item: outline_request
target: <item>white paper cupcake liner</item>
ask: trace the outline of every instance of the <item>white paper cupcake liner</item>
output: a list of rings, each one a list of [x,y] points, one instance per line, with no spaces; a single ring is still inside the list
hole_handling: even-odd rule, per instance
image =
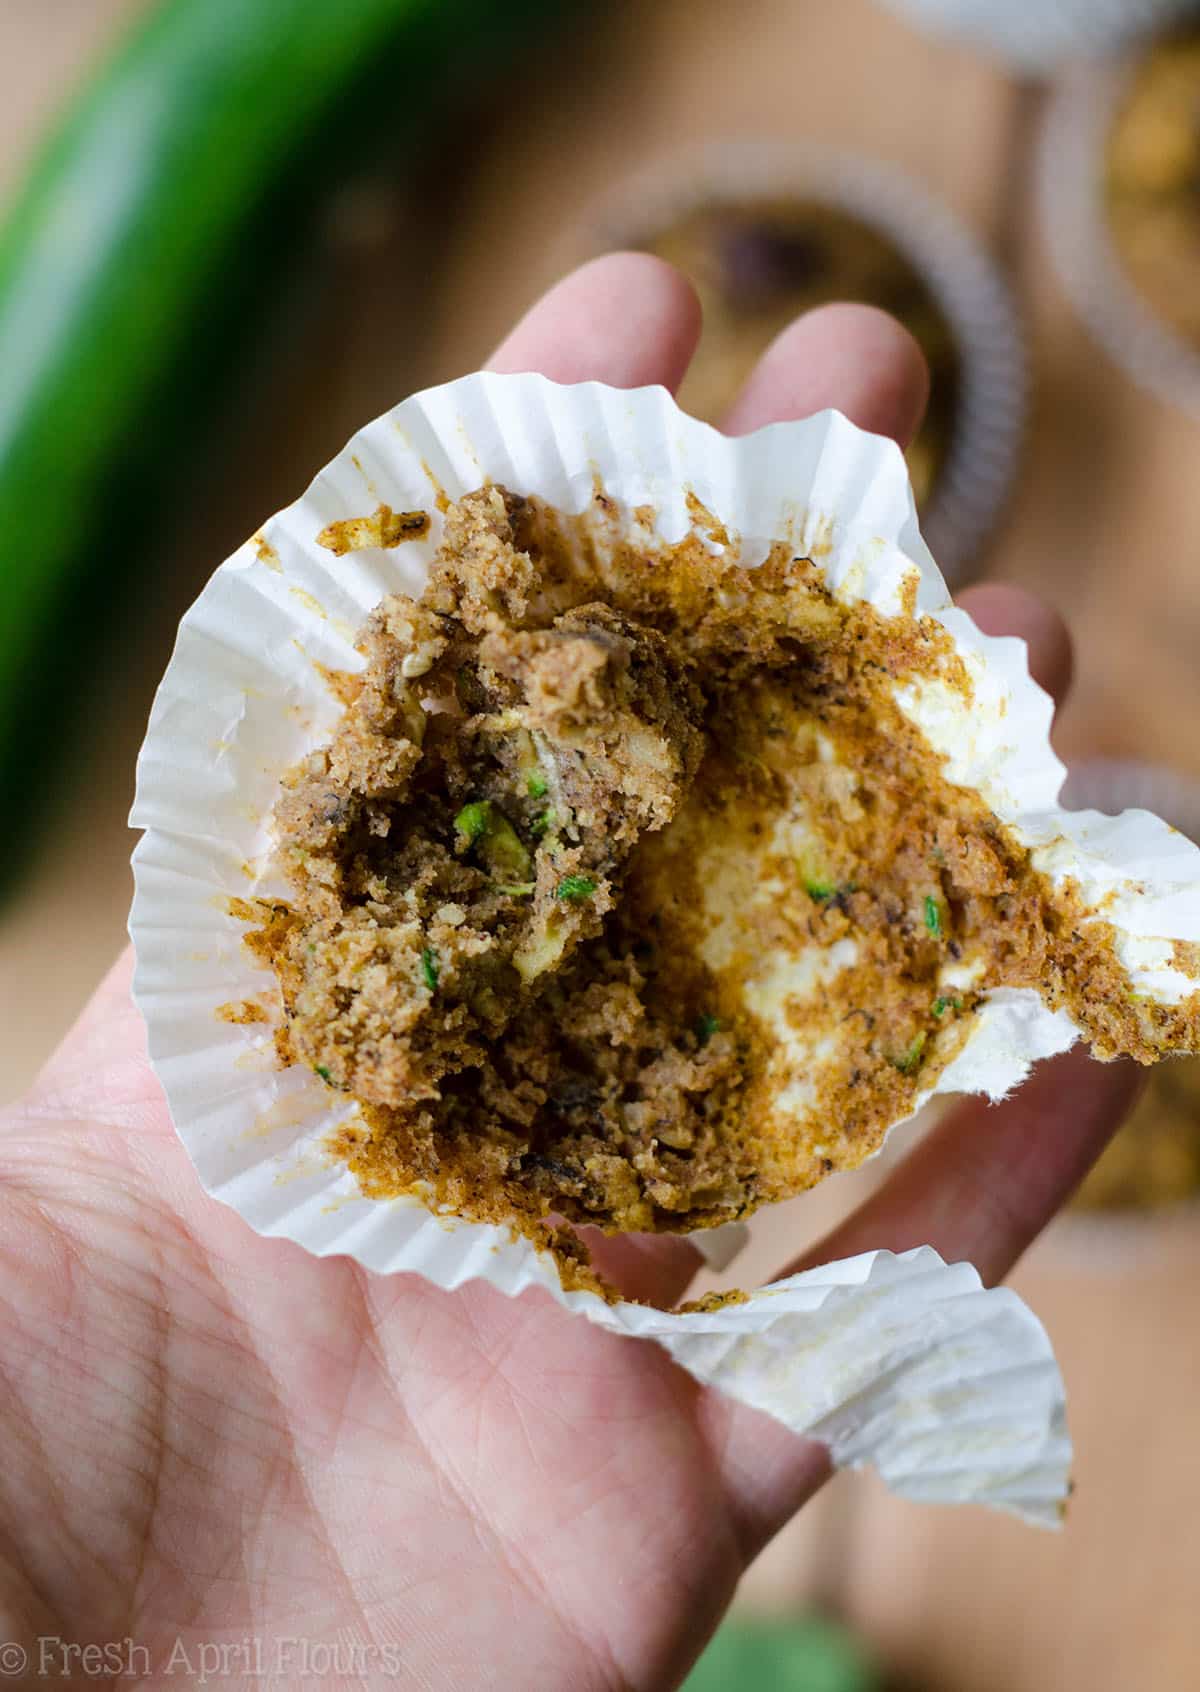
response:
[[[1127,61],[1082,67],[1063,79],[1046,111],[1039,145],[1038,196],[1041,219],[1052,260],[1070,299],[1095,338],[1118,366],[1143,388],[1195,417],[1200,417],[1200,350],[1156,313],[1128,276],[1112,238],[1104,201],[1105,154],[1108,138],[1135,68]]]
[[[886,162],[811,142],[793,143],[739,139],[688,149],[647,167],[583,215],[571,257],[649,239],[663,225],[702,204],[757,195],[790,194],[841,209],[886,236],[924,280],[956,337],[962,368],[959,416],[921,525],[945,578],[952,584],[966,581],[977,567],[980,548],[996,524],[1017,476],[1026,418],[1028,381],[1024,336],[1015,300],[1000,272],[971,231],[915,180]]]
[[[1050,73],[1071,56],[1106,53],[1147,31],[1170,24],[1195,10],[1195,0],[885,0],[891,9],[921,28],[946,35],[999,56],[1016,67],[1029,72]]]
[[[490,479],[577,513],[591,502],[597,477],[621,508],[652,507],[655,535],[676,542],[691,529],[690,493],[723,521],[752,565],[779,539],[811,554],[818,540],[829,586],[896,615],[917,573],[917,603],[950,631],[974,684],[973,700],[933,685],[907,689],[899,701],[946,757],[950,779],[976,787],[1053,877],[1071,876],[1119,929],[1140,991],[1177,999],[1193,986],[1170,965],[1169,938],[1200,939],[1200,852],[1150,817],[1067,816],[1055,806],[1063,770],[1049,749],[1050,700],[1030,681],[1022,642],[984,637],[949,598],[919,533],[901,452],[831,412],[732,441],[681,413],[663,389],[562,388],[540,377],[483,374],[416,395],[363,430],[306,491],[218,570],[183,621],[140,756],[133,824],[146,831],[134,854],[135,996],[147,1023],[150,1056],[203,1185],[261,1232],[293,1239],[317,1254],[345,1253],[379,1273],[415,1271],[447,1289],[477,1277],[512,1295],[539,1285],[569,1308],[614,1331],[658,1340],[694,1375],[827,1442],[837,1463],[874,1463],[896,1491],[927,1499],[976,1499],[1053,1523],[1068,1481],[1061,1381],[1042,1327],[1010,1291],[983,1291],[969,1266],[945,1266],[933,1251],[870,1254],[793,1277],[719,1310],[674,1315],[561,1289],[553,1259],[504,1229],[433,1215],[416,1200],[370,1201],[322,1146],[346,1107],[304,1068],[278,1069],[267,1030],[218,1020],[218,1006],[262,995],[269,979],[252,963],[228,896],[284,894],[271,865],[270,819],[281,773],[330,733],[340,710],[316,667],[361,668],[353,634],[386,592],[420,592],[443,525],[436,509],[426,540],[335,557],[315,541],[326,525],[376,508],[432,509],[437,489],[454,499]],[[1036,1060],[1071,1045],[1076,1029],[1027,990],[996,992],[935,1090],[1008,1091]]]

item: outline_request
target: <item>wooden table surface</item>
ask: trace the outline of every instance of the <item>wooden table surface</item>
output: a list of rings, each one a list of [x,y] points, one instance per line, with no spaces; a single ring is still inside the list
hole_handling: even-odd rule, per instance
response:
[[[358,423],[413,387],[476,366],[513,316],[557,273],[593,197],[629,171],[692,140],[728,137],[819,138],[887,157],[912,171],[1003,253],[1021,297],[1035,357],[1037,395],[1021,481],[1007,520],[982,561],[988,573],[1033,584],[1069,612],[1079,640],[1078,685],[1059,729],[1062,751],[1150,757],[1200,776],[1200,573],[1194,551],[1200,528],[1200,429],[1131,386],[1087,337],[1049,272],[1028,183],[1036,100],[982,60],[921,38],[862,0],[620,0],[525,57],[502,108],[463,130],[437,210],[438,262],[431,267],[421,198],[366,180],[332,217],[289,360],[255,396],[237,395],[232,433],[196,467],[192,525],[161,547],[139,611],[102,675],[87,680],[87,722],[60,822],[19,893],[0,913],[0,1070],[6,1095],[23,1086],[120,946],[130,892],[126,818],[136,746],[177,619],[211,568],[270,510],[287,501]],[[1079,1489],[1066,1533],[1046,1536],[981,1512],[922,1509],[893,1501],[872,1478],[842,1477],[764,1556],[746,1583],[746,1601],[773,1607],[820,1600],[868,1631],[907,1686],[954,1692],[1189,1692],[1200,1685],[1200,1629],[1193,1618],[1200,1563],[1200,1358],[1192,1296],[1200,1281],[1200,1215],[1185,1213],[1148,1223],[1058,1223],[1019,1269],[1015,1284],[1049,1325],[1070,1387]],[[0,187],[15,179],[40,120],[103,41],[144,0],[6,0],[0,12]],[[865,1174],[760,1218],[738,1278],[769,1271],[864,1188]]]

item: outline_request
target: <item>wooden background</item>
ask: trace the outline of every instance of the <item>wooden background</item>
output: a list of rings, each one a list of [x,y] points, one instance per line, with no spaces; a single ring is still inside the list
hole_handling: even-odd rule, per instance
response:
[[[726,137],[820,138],[891,158],[936,191],[1002,255],[1021,298],[1035,355],[1037,394],[1022,476],[1008,519],[981,563],[988,573],[1034,584],[1070,614],[1080,645],[1079,683],[1059,729],[1062,752],[1146,756],[1200,776],[1200,567],[1200,429],[1131,386],[1087,337],[1050,274],[1029,182],[1039,98],[978,58],[919,37],[864,0],[618,0],[533,52],[413,188],[366,176],[330,216],[286,356],[252,394],[233,395],[221,454],[197,462],[183,524],[162,538],[137,609],[102,675],[87,679],[87,724],[60,822],[17,896],[0,911],[0,1097],[18,1093],[120,947],[130,893],[126,822],[136,748],[177,619],[211,568],[271,510],[288,501],[358,424],[413,387],[475,367],[514,316],[557,272],[589,200],[631,170],[688,141]],[[896,1503],[871,1478],[843,1477],[761,1559],[746,1584],[745,1601],[774,1607],[821,1601],[867,1631],[905,1686],[949,1692],[1192,1692],[1200,1683],[1195,1591],[1200,1570],[1200,1357],[1192,1291],[1200,1282],[1200,1216],[1188,1211],[1150,1223],[1058,1222],[1021,1267],[1015,1283],[1050,1326],[1070,1388],[1080,1487],[1066,1533],[1051,1537],[975,1511],[935,1511]],[[0,10],[0,188],[15,180],[44,117],[102,44],[145,0],[5,0]],[[864,1175],[761,1218],[737,1277],[770,1272],[870,1179]]]

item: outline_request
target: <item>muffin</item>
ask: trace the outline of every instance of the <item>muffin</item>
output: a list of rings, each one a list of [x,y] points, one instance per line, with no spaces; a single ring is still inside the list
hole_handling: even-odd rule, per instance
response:
[[[1153,313],[1194,346],[1200,346],[1200,124],[1200,31],[1193,29],[1157,41],[1132,69],[1130,80],[1115,114],[1105,150],[1105,208],[1114,248],[1126,276]]]
[[[1135,56],[1081,68],[1063,77],[1048,107],[1039,149],[1039,199],[1046,241],[1065,287],[1092,332],[1114,360],[1150,392],[1194,415],[1200,415],[1200,317],[1194,298],[1200,270],[1200,200],[1192,113],[1200,91],[1200,33],[1191,28],[1160,38]]]
[[[868,1253],[669,1311],[624,1299],[591,1262],[585,1222],[694,1231],[862,1159],[898,1120],[936,1092],[1008,1093],[1036,1062],[1087,1036],[1100,1051],[1195,1048],[1200,1004],[1200,853],[1153,819],[1061,813],[1047,697],[1029,679],[1022,643],[985,637],[951,602],[919,534],[900,451],[832,411],[731,440],[682,413],[666,392],[483,373],[413,396],[360,432],[299,498],[220,566],[182,623],[137,766],[133,990],[173,1121],[205,1188],[257,1230],[383,1274],[412,1273],[449,1292],[476,1278],[509,1297],[533,1288],[612,1335],[655,1343],[696,1380],[823,1442],[836,1465],[876,1464],[885,1482],[912,1498],[985,1501],[1049,1526],[1060,1520],[1070,1467],[1062,1382],[1044,1328],[1017,1297],[929,1248]],[[447,1336],[465,1307],[441,1298],[422,1307]],[[615,1350],[595,1351],[598,1393]]]
[[[334,734],[285,776],[274,813],[275,846],[289,892],[263,909],[238,901],[252,951],[275,971],[283,1009],[276,1050],[358,1107],[336,1144],[364,1192],[384,1198],[421,1191],[437,1206],[477,1220],[562,1218],[616,1232],[689,1231],[735,1221],[867,1159],[963,1052],[989,999],[1025,990],[1072,1023],[1101,1058],[1200,1048],[1200,990],[1170,1004],[1137,993],[1109,921],[1091,914],[1072,879],[1057,882],[979,794],[948,779],[943,756],[900,708],[898,695],[926,692],[969,703],[976,684],[945,628],[916,610],[914,581],[897,615],[838,600],[817,560],[776,539],[752,569],[728,529],[692,496],[689,534],[670,545],[632,521],[601,483],[578,515],[492,483],[442,505],[442,535],[422,594],[391,593],[374,608],[356,642],[365,667],[333,678],[346,707]],[[429,515],[383,509],[326,526],[317,542],[339,555],[425,535]],[[1200,979],[1200,949],[1178,947],[1172,961]]]
[[[138,953],[165,985],[147,1000],[155,1055],[198,1155],[255,1170],[253,1151],[214,1140],[257,1097],[297,1110],[295,1145],[319,1143],[358,1194],[542,1236],[552,1219],[620,1232],[707,1230],[855,1167],[936,1091],[1007,1092],[1037,1060],[1084,1038],[1101,1058],[1200,1049],[1200,852],[1150,817],[1059,813],[1047,698],[1029,680],[1020,643],[988,640],[949,601],[919,537],[898,449],[831,413],[731,440],[690,419],[663,392],[482,375],[419,396],[364,431],[300,500],[217,573],[185,623],[156,707],[139,777]],[[235,1050],[270,1062],[275,1078],[230,1064]],[[256,1218],[281,1202],[272,1189],[252,1200]]]

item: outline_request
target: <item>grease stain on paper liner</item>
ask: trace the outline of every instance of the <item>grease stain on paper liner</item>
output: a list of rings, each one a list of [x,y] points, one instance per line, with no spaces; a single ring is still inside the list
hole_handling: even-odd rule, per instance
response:
[[[281,572],[281,566],[278,552],[260,529],[252,538],[250,543],[253,547],[258,561],[262,563],[268,568],[277,573]]]

